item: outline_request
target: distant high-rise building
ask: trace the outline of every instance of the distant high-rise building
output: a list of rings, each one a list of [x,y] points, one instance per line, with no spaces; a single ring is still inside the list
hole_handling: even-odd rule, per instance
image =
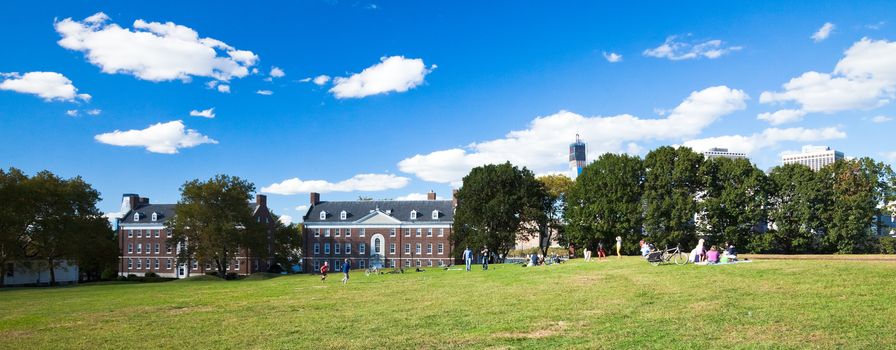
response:
[[[735,152],[731,152],[726,148],[710,148],[709,150],[702,152],[706,159],[720,158],[721,157],[733,159],[737,159],[741,158],[746,159],[747,157],[746,153]]]
[[[580,175],[582,171],[585,166],[586,158],[586,147],[585,143],[581,141],[577,133],[575,142],[570,144],[569,149],[569,154],[570,170],[573,171],[573,175],[576,176]]]
[[[783,164],[802,164],[808,166],[814,171],[818,171],[825,166],[833,163],[838,160],[844,159],[844,154],[825,146],[804,146],[801,153],[785,155],[782,158]]]

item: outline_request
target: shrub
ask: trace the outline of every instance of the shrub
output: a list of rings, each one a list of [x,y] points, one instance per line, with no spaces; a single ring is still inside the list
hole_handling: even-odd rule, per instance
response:
[[[231,272],[226,274],[225,277],[226,280],[234,280],[239,279],[239,275],[236,273]]]
[[[881,237],[879,240],[879,248],[881,254],[896,254],[896,237]]]
[[[157,273],[153,272],[149,271],[151,272],[146,272],[144,275],[144,277],[149,278],[158,278],[160,277]]]

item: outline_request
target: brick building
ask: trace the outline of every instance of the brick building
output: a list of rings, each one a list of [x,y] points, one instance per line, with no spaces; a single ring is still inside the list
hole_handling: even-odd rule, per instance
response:
[[[217,270],[214,264],[192,261],[191,266],[177,265],[177,247],[167,243],[172,236],[171,231],[165,227],[165,223],[174,216],[175,204],[151,204],[148,198],[143,198],[136,194],[123,194],[121,213],[126,213],[118,222],[118,238],[121,255],[119,261],[119,275],[124,276],[131,274],[142,276],[148,272],[153,272],[162,277],[183,278]],[[245,275],[260,271],[267,271],[270,262],[251,257],[250,252],[242,248],[236,259],[228,265],[227,272]],[[255,203],[247,203],[257,221],[271,225],[275,224],[274,219],[266,205],[266,196],[257,194]]]
[[[454,211],[454,200],[437,200],[435,193],[429,192],[427,200],[321,201],[318,193],[310,193],[310,207],[304,217],[304,247],[303,270],[314,273],[327,260],[334,270],[346,258],[350,259],[352,268],[364,268],[375,266],[388,268],[403,267],[428,267],[450,265],[453,260],[450,242]]]

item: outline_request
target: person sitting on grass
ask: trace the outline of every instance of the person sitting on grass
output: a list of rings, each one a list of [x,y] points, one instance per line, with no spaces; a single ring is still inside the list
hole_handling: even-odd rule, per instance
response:
[[[736,261],[737,259],[737,252],[735,246],[726,242],[726,246],[725,253],[727,254],[729,261]]]
[[[719,262],[719,252],[716,246],[712,246],[710,250],[706,253],[706,261],[711,264],[715,264]]]
[[[533,266],[537,266],[538,262],[538,258],[536,254],[534,253],[533,252],[530,256],[530,267]]]
[[[651,250],[650,245],[646,242],[642,240],[641,243],[641,255],[646,258],[648,254],[649,254]]]
[[[603,242],[599,242],[598,245],[598,260],[602,259],[600,258],[605,258],[606,260],[606,252],[602,243]]]
[[[325,261],[323,265],[320,267],[321,281],[325,281],[329,269],[328,264],[329,263]]]
[[[690,261],[696,263],[700,262],[705,259],[704,239],[700,239],[697,245],[691,252],[689,258]]]

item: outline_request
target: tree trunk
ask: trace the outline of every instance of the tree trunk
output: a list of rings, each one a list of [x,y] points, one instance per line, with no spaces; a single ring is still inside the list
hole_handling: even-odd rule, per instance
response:
[[[219,259],[215,259],[218,270],[218,274],[222,279],[226,279],[226,269],[224,268],[224,264],[222,259],[218,258]]]
[[[50,286],[55,286],[56,284],[55,271],[53,261],[55,260],[52,258],[48,258],[48,262],[49,266],[48,266],[50,273]]]

